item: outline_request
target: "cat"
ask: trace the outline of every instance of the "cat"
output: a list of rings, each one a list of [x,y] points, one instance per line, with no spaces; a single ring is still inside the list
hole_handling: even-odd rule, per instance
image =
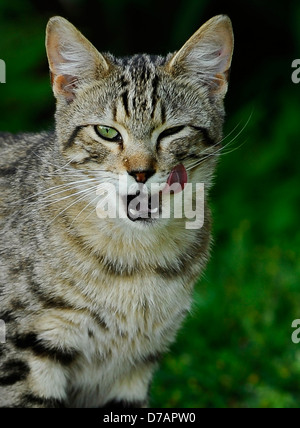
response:
[[[130,408],[147,407],[152,376],[162,355],[167,351],[191,306],[194,285],[208,261],[211,243],[211,216],[208,204],[208,196],[220,151],[224,118],[223,100],[226,93],[233,49],[233,33],[230,19],[224,15],[219,15],[206,22],[184,45],[180,50],[165,57],[142,54],[119,59],[108,53],[101,54],[72,24],[62,17],[54,17],[49,20],[46,32],[46,45],[53,91],[56,98],[55,132],[14,134],[0,133],[0,220],[1,230],[0,253],[0,319],[5,323],[6,341],[0,344],[0,407],[52,408],[57,407]],[[144,185],[147,189],[154,183],[164,186],[175,184],[180,186],[179,195],[185,195],[184,185],[204,183],[204,218],[202,228],[188,229],[184,218],[161,218],[161,208],[165,202],[164,190],[159,191],[158,201],[151,212],[151,197],[144,217],[138,209],[128,209],[132,196],[126,187]],[[123,215],[101,217],[104,207],[97,209],[104,182],[115,186],[119,198],[118,209]],[[108,202],[112,197],[108,192],[104,199]],[[176,198],[175,190],[169,197]]]

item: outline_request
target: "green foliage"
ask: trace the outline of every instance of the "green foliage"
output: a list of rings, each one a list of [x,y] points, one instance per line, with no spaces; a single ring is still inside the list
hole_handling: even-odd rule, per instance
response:
[[[232,19],[235,31],[236,45],[230,88],[227,99],[227,119],[225,128],[224,153],[221,157],[215,187],[211,196],[214,218],[214,248],[208,269],[197,285],[193,311],[155,377],[152,389],[152,407],[254,407],[265,408],[300,407],[300,346],[291,343],[292,321],[300,316],[300,269],[299,256],[300,240],[299,217],[300,198],[299,137],[300,86],[291,82],[291,62],[300,56],[299,3],[295,0],[289,2],[289,7],[281,1],[227,2],[225,10],[222,1],[174,0],[171,9],[157,0],[141,3],[133,0],[95,1],[55,1],[49,6],[36,1],[20,0],[15,2],[2,1],[0,5],[0,21],[1,25],[0,56],[7,63],[7,83],[0,85],[0,129],[11,131],[32,131],[50,126],[53,122],[54,101],[50,89],[44,45],[44,30],[47,19],[54,14],[61,14],[75,23],[99,48],[123,55],[141,50],[162,53],[178,48],[205,20],[218,13],[228,13]]]

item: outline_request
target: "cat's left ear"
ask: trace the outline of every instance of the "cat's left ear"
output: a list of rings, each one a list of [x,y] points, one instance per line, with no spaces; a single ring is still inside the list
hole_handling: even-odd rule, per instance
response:
[[[210,95],[223,98],[227,91],[229,70],[230,70],[234,41],[231,21],[227,15],[218,15],[205,23],[168,62],[166,67],[169,72],[176,77],[182,77],[194,83],[209,85]]]
[[[73,100],[76,94],[76,90],[81,82],[88,81],[107,74],[109,70],[109,64],[105,59],[89,41],[67,20],[59,16],[55,16],[49,20],[46,31],[46,47],[51,76],[51,81],[54,94],[57,98],[62,98],[69,102]]]

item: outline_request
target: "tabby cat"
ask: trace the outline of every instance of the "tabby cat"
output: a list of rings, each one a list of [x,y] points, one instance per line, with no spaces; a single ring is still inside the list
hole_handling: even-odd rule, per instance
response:
[[[208,21],[176,52],[165,57],[142,54],[120,59],[108,54],[100,54],[75,27],[62,17],[51,17],[46,30],[46,44],[53,91],[57,101],[55,132],[13,135],[0,133],[0,221],[1,229],[0,252],[0,319],[6,323],[6,342],[0,344],[0,407],[146,407],[152,375],[162,354],[167,351],[191,305],[193,286],[208,261],[211,238],[211,219],[207,199],[220,149],[224,116],[223,100],[226,92],[233,47],[233,36],[230,18],[220,15]],[[180,195],[184,195],[187,183],[204,183],[205,197],[204,222],[202,228],[186,228],[186,218],[175,218],[172,207],[170,218],[162,218],[161,212],[165,199],[164,191],[159,191],[158,203],[153,207],[149,196],[146,217],[136,209],[128,209],[132,197],[140,194],[126,192],[131,186],[142,185],[149,188],[152,183],[180,185]],[[103,183],[110,183],[116,187],[120,215],[104,217],[99,214],[98,204]],[[114,196],[107,192],[106,201]]]

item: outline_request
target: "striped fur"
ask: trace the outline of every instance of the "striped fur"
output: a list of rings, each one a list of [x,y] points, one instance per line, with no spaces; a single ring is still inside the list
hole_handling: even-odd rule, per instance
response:
[[[203,270],[209,257],[211,222],[207,199],[219,152],[224,115],[223,100],[227,87],[226,77],[230,66],[232,50],[232,31],[229,19],[223,15],[209,21],[176,53],[166,57],[142,55],[118,59],[109,54],[101,54],[67,21],[60,17],[51,18],[47,28],[47,47],[53,90],[57,100],[56,127],[53,133],[11,135],[6,133],[0,134],[0,223],[1,229],[0,252],[0,317],[6,324],[6,343],[0,345],[0,407],[146,407],[152,375],[163,353],[167,351],[191,305],[193,285]],[[129,185],[135,185],[135,173],[147,178],[146,185],[166,183],[171,170],[180,163],[187,168],[190,183],[205,183],[205,218],[203,227],[198,230],[185,229],[185,219],[158,219],[152,222],[133,222],[128,218],[101,219],[96,215],[97,188],[105,182],[121,186],[118,191],[122,199],[126,179]],[[98,124],[116,129],[121,137],[117,142],[110,142],[100,137],[95,130]]]

